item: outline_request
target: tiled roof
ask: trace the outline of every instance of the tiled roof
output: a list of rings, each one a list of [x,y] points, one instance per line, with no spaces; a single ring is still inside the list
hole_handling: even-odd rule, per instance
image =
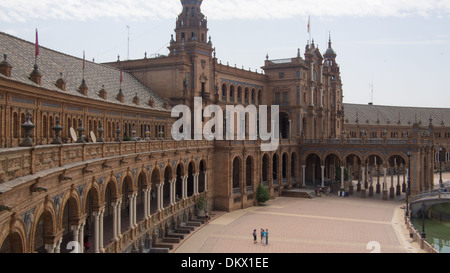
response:
[[[355,104],[344,103],[345,124],[376,125],[378,120],[380,125],[411,126],[415,121],[423,126],[428,126],[431,118],[433,126],[450,126],[450,108],[437,108],[415,107],[392,106]],[[357,118],[359,122],[356,122]]]
[[[124,103],[119,102],[116,98],[120,88],[120,70],[109,66],[88,61],[85,61],[85,68],[84,76],[88,91],[88,97],[95,100],[106,101],[97,94],[102,89],[102,85],[107,93],[107,101],[114,104],[129,105],[135,106],[148,109],[154,109],[162,111],[169,111],[163,108],[164,100],[149,88],[144,85],[129,73],[123,71],[122,91],[124,95]],[[42,76],[41,87],[57,92],[67,93],[76,96],[86,97],[78,92],[83,76],[83,59],[71,56],[40,46],[37,63]],[[12,66],[12,72],[11,79],[26,84],[38,86],[28,78],[33,70],[35,59],[35,44],[31,43],[10,35],[0,32],[0,57],[7,53],[7,60]],[[55,84],[63,72],[63,78],[66,82],[66,91],[61,90]],[[148,102],[152,96],[155,102],[154,108],[148,105]],[[137,95],[140,101],[140,105],[138,106],[132,100]],[[0,77],[5,77],[1,73]]]

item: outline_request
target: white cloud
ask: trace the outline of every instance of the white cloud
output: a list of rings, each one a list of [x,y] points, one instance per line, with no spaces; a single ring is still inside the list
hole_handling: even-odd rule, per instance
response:
[[[203,11],[208,17],[217,20],[224,20],[237,18],[244,19],[290,18],[298,16],[327,16],[331,17],[342,16],[391,16],[398,17],[416,15],[427,17],[432,15],[443,16],[450,16],[450,0],[444,0],[354,0],[221,0],[204,0],[202,7]],[[0,16],[0,21],[11,22],[18,22],[36,19],[91,20],[113,18],[132,18],[136,20],[147,19],[168,19],[176,17],[181,11],[181,3],[177,0],[87,0],[21,0],[9,1],[1,0],[0,9],[4,16]]]

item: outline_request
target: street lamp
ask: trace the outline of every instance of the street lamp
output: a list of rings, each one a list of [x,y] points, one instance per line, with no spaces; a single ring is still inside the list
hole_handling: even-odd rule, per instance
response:
[[[439,164],[440,164],[439,168],[439,172],[440,176],[439,183],[440,189],[442,186],[442,161],[441,157],[443,148],[442,147],[441,145],[439,148]]]
[[[410,174],[411,170],[410,167],[410,163],[411,151],[408,150],[407,154],[408,160],[408,178],[407,185],[406,198],[406,216],[410,215],[409,214],[409,206],[408,202],[410,193]]]
[[[424,239],[426,238],[425,227],[425,221],[426,205],[424,201],[422,204],[422,229],[421,238]]]

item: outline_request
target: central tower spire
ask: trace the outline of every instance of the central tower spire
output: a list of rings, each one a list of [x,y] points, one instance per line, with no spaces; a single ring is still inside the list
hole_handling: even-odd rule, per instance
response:
[[[179,15],[176,22],[176,26],[175,30],[176,36],[175,40],[172,39],[170,49],[171,54],[175,53],[179,53],[191,45],[196,44],[194,45],[202,44],[207,45],[208,43],[207,34],[208,30],[207,25],[207,21],[204,14],[201,12],[201,8],[202,0],[180,0],[183,7],[183,11]]]

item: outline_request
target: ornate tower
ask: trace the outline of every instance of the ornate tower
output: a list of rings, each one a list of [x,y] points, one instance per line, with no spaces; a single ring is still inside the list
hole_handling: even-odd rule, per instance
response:
[[[175,40],[172,35],[169,48],[169,57],[173,57],[178,59],[183,60],[184,71],[180,72],[184,75],[184,96],[187,101],[192,101],[194,97],[203,97],[204,103],[208,103],[211,93],[213,93],[214,85],[212,70],[212,55],[213,49],[211,41],[208,35],[207,21],[204,14],[202,14],[201,9],[202,0],[180,0],[183,8],[176,21],[175,36]]]
[[[170,51],[170,55],[175,54],[180,54],[183,52],[191,52],[194,47],[204,47],[210,55],[212,51],[211,43],[207,36],[208,30],[207,25],[207,21],[204,15],[201,11],[202,0],[181,0],[183,10],[177,18],[175,31],[176,35],[175,40],[172,37],[169,49]]]

